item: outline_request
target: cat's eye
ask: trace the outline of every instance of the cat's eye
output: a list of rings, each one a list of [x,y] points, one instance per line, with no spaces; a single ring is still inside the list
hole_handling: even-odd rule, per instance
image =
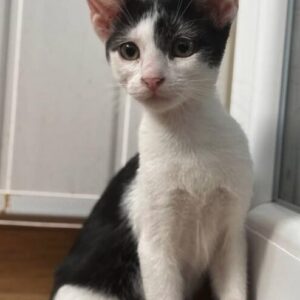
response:
[[[191,40],[187,38],[180,38],[176,40],[173,45],[172,54],[175,57],[179,57],[183,58],[191,56],[194,52],[195,47],[194,46],[194,42]]]
[[[140,55],[140,52],[138,47],[135,43],[131,42],[127,42],[127,43],[122,44],[119,49],[119,52],[122,58],[126,60],[133,61],[139,59]]]

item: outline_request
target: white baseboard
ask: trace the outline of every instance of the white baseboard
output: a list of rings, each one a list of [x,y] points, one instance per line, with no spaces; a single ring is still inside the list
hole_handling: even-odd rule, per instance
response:
[[[0,205],[1,211],[8,215],[12,214],[15,215],[23,215],[55,217],[68,217],[77,218],[87,217],[100,196],[96,195],[74,194],[60,193],[42,192],[20,191],[8,191],[10,192],[0,191]]]

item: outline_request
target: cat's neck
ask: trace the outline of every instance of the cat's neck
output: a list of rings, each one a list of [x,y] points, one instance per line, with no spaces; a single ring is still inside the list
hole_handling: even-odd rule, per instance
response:
[[[144,115],[144,119],[148,126],[154,126],[155,128],[159,127],[165,130],[170,131],[174,134],[191,134],[191,130],[198,130],[198,132],[205,129],[205,127],[215,126],[218,125],[223,118],[227,118],[227,114],[217,96],[217,94],[214,90],[211,94],[202,99],[191,99],[180,106],[170,111],[161,113],[150,111],[146,111]]]
[[[196,152],[200,149],[218,149],[224,146],[224,137],[232,136],[232,120],[226,112],[215,93],[211,97],[201,100],[194,100],[186,101],[184,105],[166,113],[158,113],[146,111],[144,115],[139,134],[139,150],[142,156],[149,155],[154,158],[158,155],[162,156],[174,153],[177,154],[187,151],[192,151]]]

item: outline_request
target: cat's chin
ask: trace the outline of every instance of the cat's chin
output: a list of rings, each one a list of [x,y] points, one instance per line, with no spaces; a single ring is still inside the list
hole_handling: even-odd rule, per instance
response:
[[[134,97],[134,99],[140,103],[147,109],[154,112],[159,113],[163,113],[169,111],[170,111],[183,104],[179,101],[174,100],[174,98],[157,95],[153,95],[151,96],[138,98],[140,97]]]

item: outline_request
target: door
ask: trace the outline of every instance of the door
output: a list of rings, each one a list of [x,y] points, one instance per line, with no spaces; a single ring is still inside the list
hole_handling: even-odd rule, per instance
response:
[[[104,47],[93,32],[89,17],[89,13],[86,1],[79,0],[65,1],[57,0],[5,1],[0,2],[0,45],[1,49],[0,64],[0,97],[1,163],[0,168],[1,210],[8,214],[20,214],[58,216],[86,216],[103,190],[108,180],[120,165],[122,154],[124,162],[129,154],[126,148],[136,151],[135,140],[135,129],[131,128],[132,137],[126,134],[126,141],[123,140],[124,130],[124,112],[129,105],[121,96],[112,78],[110,68],[106,61]],[[127,122],[130,126],[130,118],[126,117]]]

